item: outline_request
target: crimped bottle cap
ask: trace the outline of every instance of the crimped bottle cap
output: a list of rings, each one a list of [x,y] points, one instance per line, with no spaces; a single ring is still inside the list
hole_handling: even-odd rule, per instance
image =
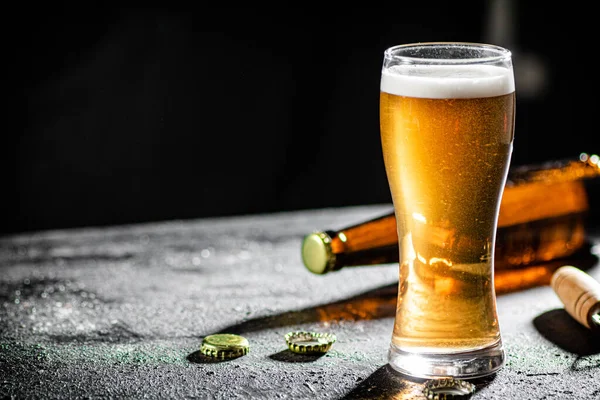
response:
[[[248,353],[249,349],[249,343],[247,339],[241,336],[233,334],[215,334],[204,337],[200,350],[205,355],[211,357],[223,359],[230,359],[242,356]]]
[[[335,264],[335,255],[332,250],[331,245],[332,240],[330,236],[327,232],[317,231],[304,237],[302,244],[302,259],[304,264],[308,270],[316,274],[322,275],[332,270]]]
[[[444,378],[440,379],[434,379],[426,381],[423,393],[428,400],[434,400],[457,399],[464,396],[469,396],[474,392],[476,388],[474,384],[463,380],[451,378]]]
[[[330,333],[320,333],[305,331],[293,331],[295,332],[290,332],[285,335],[285,339],[289,349],[294,353],[305,354],[325,354],[337,340],[336,336]]]

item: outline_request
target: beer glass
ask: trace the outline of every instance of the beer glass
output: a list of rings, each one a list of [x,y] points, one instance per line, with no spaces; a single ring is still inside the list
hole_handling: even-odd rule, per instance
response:
[[[515,110],[515,90],[511,51],[490,44],[436,42],[398,45],[385,50],[380,85],[380,130],[385,169],[392,197],[399,241],[399,286],[392,340],[388,355],[389,365],[403,374],[421,378],[444,377],[471,378],[492,374],[504,365],[505,357],[497,315],[494,282],[494,246],[500,203],[512,154]]]

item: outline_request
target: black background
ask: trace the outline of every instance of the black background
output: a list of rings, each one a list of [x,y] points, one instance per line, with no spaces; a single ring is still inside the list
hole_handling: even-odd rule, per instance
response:
[[[100,9],[82,5],[36,12],[23,20],[21,53],[13,59],[25,116],[8,115],[18,128],[8,130],[7,163],[3,233],[50,229],[283,211],[338,206],[384,203],[391,202],[380,149],[378,103],[382,52],[389,46],[407,42],[449,40],[494,42],[513,49],[517,89],[516,132],[512,162],[516,166],[578,156],[579,152],[599,152],[594,75],[597,69],[588,58],[596,52],[591,12],[568,5],[542,7],[524,1],[507,9],[511,2],[422,2],[357,8],[329,9],[288,4],[283,8],[196,7],[192,9],[115,7]],[[509,15],[508,32],[499,32],[490,21],[502,11]]]

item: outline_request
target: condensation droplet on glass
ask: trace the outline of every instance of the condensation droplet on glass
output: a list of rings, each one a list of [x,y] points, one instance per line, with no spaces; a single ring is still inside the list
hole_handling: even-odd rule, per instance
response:
[[[209,249],[203,249],[200,254],[202,258],[207,258],[209,257],[211,253]]]
[[[195,266],[199,266],[201,263],[201,258],[197,256],[194,256],[192,259],[192,264]]]
[[[46,298],[48,297],[48,293],[46,292],[42,292],[40,296],[45,299]]]

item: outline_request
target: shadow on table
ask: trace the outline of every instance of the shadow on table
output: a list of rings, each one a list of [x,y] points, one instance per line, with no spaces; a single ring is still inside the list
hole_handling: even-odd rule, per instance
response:
[[[221,329],[218,333],[228,333],[239,334],[294,325],[319,322],[370,320],[394,317],[397,297],[397,282],[342,300],[331,303],[314,306],[299,310],[291,311],[275,315],[252,319]]]
[[[272,355],[268,357],[271,359],[277,361],[291,363],[303,363],[314,362],[320,358],[325,354],[303,354],[295,353],[289,350],[285,350]]]
[[[385,400],[385,399],[424,398],[423,392],[425,379],[419,379],[405,376],[394,370],[387,364],[378,369],[350,392],[341,399],[345,400],[372,399]],[[495,379],[495,374],[486,377],[467,380],[476,386],[476,392],[488,385]],[[463,398],[469,398],[465,396]]]
[[[369,320],[394,317],[398,292],[397,283],[393,283],[352,297],[327,304],[318,305],[299,310],[290,311],[275,315],[255,318],[222,328],[218,333],[228,333],[239,334],[295,325],[319,322],[327,322]],[[500,270],[495,272],[495,288],[498,295],[524,290],[538,286],[549,285],[553,271],[566,264],[576,265],[583,270],[589,269],[598,262],[598,258],[590,252],[591,244],[587,244],[579,251],[568,258],[561,259],[542,264],[538,264],[509,270]]]
[[[533,323],[536,329],[548,340],[564,350],[580,356],[586,356],[600,354],[600,343],[599,336],[578,322],[563,309],[556,309],[545,312],[534,319]]]
[[[397,294],[397,282],[343,300],[295,311],[291,311],[275,315],[248,320],[234,325],[228,326],[214,333],[240,334],[300,324],[311,323],[322,321],[343,321],[369,320],[393,317],[395,313]],[[294,363],[303,363],[316,361],[320,356],[297,354],[286,350],[269,356],[272,360]],[[222,360],[214,361],[197,351],[187,356],[188,361],[195,363],[207,363],[222,362]]]

